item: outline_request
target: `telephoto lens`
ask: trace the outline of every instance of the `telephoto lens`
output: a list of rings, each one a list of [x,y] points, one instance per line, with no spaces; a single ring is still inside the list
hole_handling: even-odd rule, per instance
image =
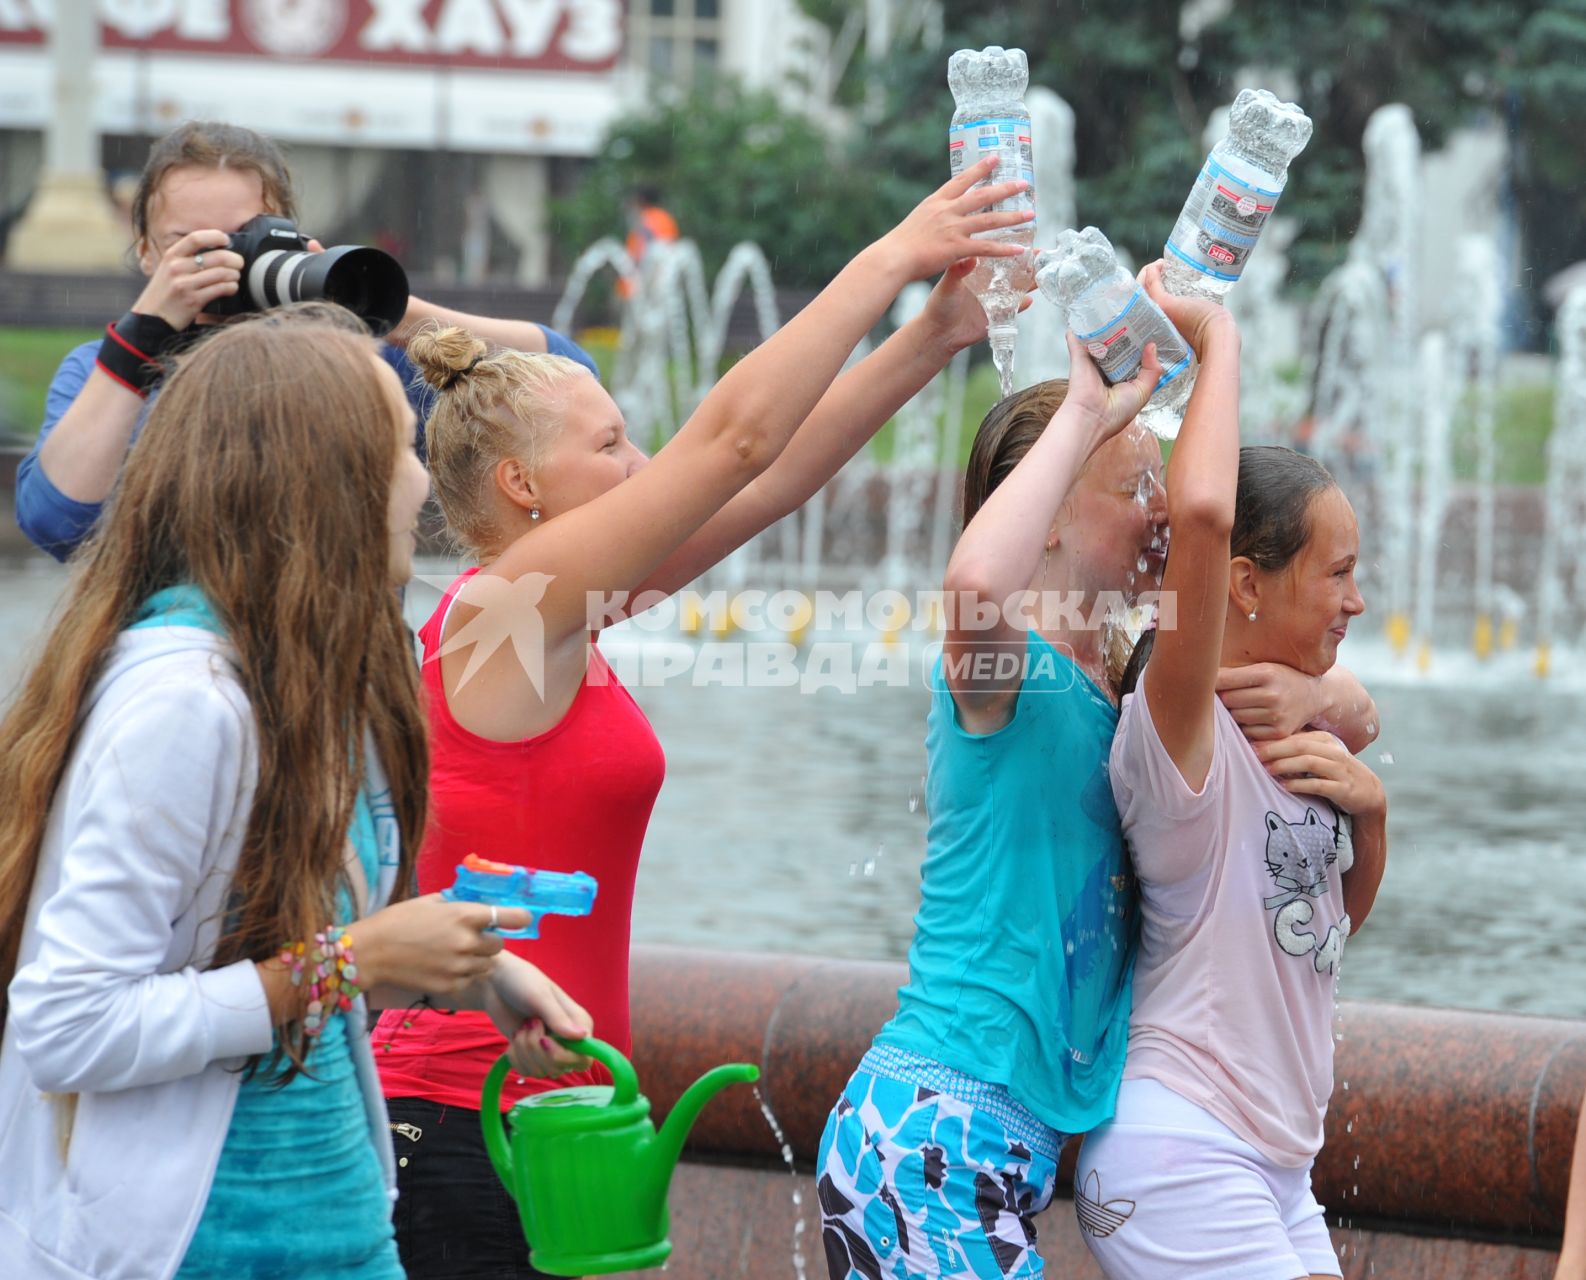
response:
[[[258,215],[231,236],[230,248],[244,258],[241,283],[236,295],[210,303],[206,309],[210,314],[236,314],[299,301],[322,300],[339,304],[363,318],[378,335],[390,331],[404,317],[410,292],[404,269],[394,258],[379,249],[353,245],[335,246],[316,253],[308,249],[309,239],[288,219],[272,215]]]

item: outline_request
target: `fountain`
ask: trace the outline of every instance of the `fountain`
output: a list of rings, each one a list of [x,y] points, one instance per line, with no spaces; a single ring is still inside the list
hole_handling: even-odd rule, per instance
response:
[[[1559,310],[1557,325],[1560,353],[1553,432],[1549,442],[1544,526],[1537,599],[1537,674],[1550,674],[1553,650],[1559,636],[1577,634],[1581,621],[1581,605],[1586,596],[1586,286],[1578,286],[1567,295]]]
[[[1385,617],[1390,652],[1424,673],[1457,617],[1480,660],[1512,647],[1529,605],[1542,669],[1573,622],[1572,608],[1586,575],[1581,467],[1586,456],[1586,360],[1565,319],[1561,384],[1548,468],[1547,539],[1538,558],[1534,538],[1536,494],[1499,487],[1496,444],[1504,269],[1493,234],[1465,234],[1448,264],[1444,334],[1423,333],[1416,265],[1421,248],[1421,144],[1408,109],[1394,103],[1375,112],[1364,134],[1365,182],[1360,226],[1341,265],[1318,288],[1297,346],[1304,375],[1298,387],[1284,375],[1288,305],[1281,296],[1295,224],[1276,219],[1230,302],[1246,332],[1264,335],[1244,348],[1243,417],[1251,439],[1292,439],[1327,464],[1357,503],[1365,535],[1360,575],[1375,616]],[[956,495],[969,355],[963,352],[847,468],[803,509],[743,548],[709,576],[707,586],[737,591],[747,584],[807,591],[820,588],[927,589],[939,582],[956,532]],[[655,246],[640,266],[608,239],[578,258],[553,321],[567,330],[594,276],[610,270],[639,286],[624,311],[611,387],[636,437],[655,447],[665,442],[714,384],[731,309],[748,289],[762,338],[779,323],[765,257],[750,244],[735,246],[713,283],[706,279],[697,247],[686,241]],[[1032,89],[1041,242],[1074,220],[1073,113],[1057,94]],[[1022,318],[1019,368],[1033,381],[1062,374],[1066,362],[1059,316],[1038,302]],[[890,324],[901,327],[923,304],[923,286],[900,297]],[[1213,113],[1204,141],[1211,146],[1225,127],[1224,113]],[[1455,483],[1455,462],[1469,456],[1469,482]]]
[[[1420,219],[1420,139],[1408,107],[1392,103],[1372,113],[1363,137],[1366,171],[1361,224],[1355,240],[1382,274],[1387,302],[1387,346],[1406,366],[1416,346],[1417,306],[1415,267]],[[1397,654],[1406,652],[1410,641],[1411,541],[1411,508],[1414,480],[1415,385],[1400,369],[1392,371],[1377,384],[1378,406],[1366,421],[1376,426],[1374,443],[1380,469],[1373,515],[1381,526],[1389,640]]]
[[[1476,488],[1474,590],[1475,616],[1473,646],[1477,658],[1484,661],[1492,655],[1494,644],[1493,618],[1499,599],[1494,580],[1494,547],[1496,460],[1495,438],[1497,374],[1503,304],[1497,248],[1490,236],[1465,235],[1459,243],[1453,292],[1455,315],[1460,318],[1451,335],[1454,367],[1469,397],[1475,448],[1475,480]],[[1512,634],[1500,636],[1504,649],[1512,646]],[[1502,629],[1512,633],[1512,621]]]
[[[960,449],[968,353],[962,353],[895,416],[885,461],[875,440],[811,502],[729,557],[709,578],[732,594],[749,582],[808,591],[835,584],[916,588],[938,580],[951,548],[956,496],[956,459]],[[745,289],[750,294],[761,341],[780,327],[774,287],[763,251],[748,241],[734,246],[708,288],[698,246],[689,240],[652,245],[639,265],[615,239],[592,244],[575,262],[552,320],[553,327],[569,332],[592,283],[606,270],[634,284],[621,316],[616,362],[607,384],[627,420],[629,433],[652,450],[668,441],[714,385],[726,345],[730,317]],[[930,289],[921,283],[903,291],[890,316],[892,327],[901,327],[923,308]],[[697,633],[707,619],[683,611],[683,631]],[[850,367],[871,351],[867,340],[852,353]]]
[[[1075,116],[1069,104],[1053,91],[1035,86],[1025,96],[1031,114],[1037,221],[1036,247],[1052,247],[1060,231],[1078,226],[1074,178],[1075,154]],[[1019,338],[1018,371],[1020,388],[1068,374],[1068,359],[1063,319],[1056,309],[1038,299],[1018,318]]]
[[[1308,317],[1306,369],[1312,404],[1298,443],[1323,460],[1363,505],[1365,539],[1361,575],[1369,597],[1386,605],[1388,641],[1396,658],[1412,654],[1418,672],[1431,669],[1434,638],[1448,633],[1449,614],[1468,610],[1474,653],[1480,661],[1515,644],[1521,599],[1508,575],[1525,576],[1534,556],[1500,556],[1496,442],[1504,270],[1493,234],[1464,233],[1451,257],[1446,288],[1448,333],[1422,333],[1415,270],[1419,230],[1419,141],[1407,109],[1393,104],[1374,113],[1365,133],[1366,179],[1361,224],[1343,263],[1322,283]],[[1472,483],[1455,491],[1456,440],[1466,425],[1472,448]],[[1527,512],[1528,494],[1504,494],[1510,525]],[[1554,435],[1553,450],[1579,449]]]
[[[1419,520],[1416,532],[1414,598],[1414,633],[1419,639],[1417,666],[1424,673],[1430,669],[1440,539],[1447,507],[1451,463],[1449,444],[1455,386],[1449,376],[1449,345],[1444,333],[1433,331],[1422,336],[1419,362],[1422,422]]]

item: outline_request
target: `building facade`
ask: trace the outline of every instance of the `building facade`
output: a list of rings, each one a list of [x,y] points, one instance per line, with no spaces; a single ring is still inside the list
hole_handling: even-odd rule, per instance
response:
[[[575,185],[615,117],[715,73],[778,92],[791,107],[810,107],[830,41],[827,30],[802,16],[795,0],[0,0],[0,234],[18,216],[39,180],[53,84],[46,32],[56,5],[97,3],[101,19],[99,55],[81,74],[91,76],[105,167],[122,193],[141,167],[150,140],[187,118],[218,118],[261,130],[287,145],[302,201],[302,225],[327,243],[352,239],[389,246],[416,271],[469,280],[502,277],[539,285],[582,246],[555,246],[547,229],[547,202]]]

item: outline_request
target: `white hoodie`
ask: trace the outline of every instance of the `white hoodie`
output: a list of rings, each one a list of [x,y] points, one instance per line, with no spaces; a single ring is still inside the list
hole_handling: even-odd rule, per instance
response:
[[[177,1270],[200,1219],[235,1104],[243,1059],[271,1050],[272,1030],[264,992],[252,961],[209,969],[258,780],[256,728],[225,639],[198,628],[174,626],[127,630],[115,643],[85,709],[84,721],[50,811],[21,945],[0,1058],[0,1272],[9,1280],[164,1280]],[[349,1016],[349,1033],[374,1141],[392,1197],[395,1184],[385,1112],[366,1036],[362,999]],[[69,1148],[62,1160],[58,1106],[49,1093],[78,1094]],[[389,899],[394,868],[386,864],[371,909]],[[370,795],[386,786],[372,765]]]

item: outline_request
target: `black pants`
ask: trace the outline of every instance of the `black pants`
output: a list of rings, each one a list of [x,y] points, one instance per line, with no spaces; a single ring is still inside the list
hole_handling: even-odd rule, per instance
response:
[[[413,1098],[388,1099],[399,1192],[394,1218],[396,1238],[403,1266],[410,1280],[541,1280],[544,1274],[531,1267],[517,1207],[497,1175],[485,1149],[478,1112]]]

